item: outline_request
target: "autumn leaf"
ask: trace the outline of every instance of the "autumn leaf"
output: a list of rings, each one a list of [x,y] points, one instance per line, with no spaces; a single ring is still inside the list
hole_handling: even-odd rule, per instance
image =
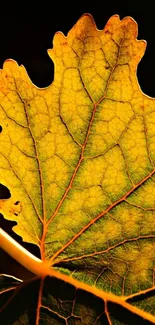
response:
[[[96,325],[155,324],[155,167],[155,100],[142,93],[136,77],[137,66],[145,51],[146,42],[137,40],[137,26],[134,20],[128,16],[121,21],[117,15],[111,17],[103,30],[98,30],[91,16],[85,13],[79,20],[66,37],[60,32],[56,33],[53,43],[53,49],[47,52],[55,64],[55,74],[53,83],[48,87],[43,89],[37,88],[30,80],[24,67],[11,60],[6,61],[0,75],[0,182],[10,190],[11,198],[0,201],[0,211],[6,219],[17,221],[14,231],[26,241],[37,245],[40,249],[43,268],[39,265],[36,274],[40,276],[24,282],[2,275],[1,280],[1,306],[3,323],[14,324],[90,324]],[[1,237],[1,247],[5,249],[5,240]],[[16,312],[15,309],[22,300],[22,306]],[[25,258],[21,252],[20,263]],[[30,268],[29,259],[26,266]]]

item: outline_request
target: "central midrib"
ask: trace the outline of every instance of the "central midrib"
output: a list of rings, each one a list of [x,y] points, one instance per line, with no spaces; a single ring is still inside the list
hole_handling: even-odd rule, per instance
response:
[[[106,98],[107,90],[113,74],[118,64],[119,57],[120,53],[120,48],[122,44],[124,39],[122,39],[121,43],[118,50],[117,60],[115,64],[110,73],[104,92],[103,96],[100,98],[98,102],[94,103],[94,107],[93,108],[91,118],[88,127],[86,135],[84,142],[82,146],[81,154],[73,173],[68,186],[65,191],[54,212],[50,219],[48,221],[46,225],[46,232],[47,232],[49,224],[50,224],[57,214],[63,203],[68,193],[72,187],[72,185],[79,169],[83,160],[84,156],[84,152],[89,139],[90,131],[91,130],[95,115],[98,105]],[[81,75],[80,74],[81,80],[88,95],[92,102],[94,102],[86,87]],[[46,233],[44,231],[44,237],[43,239],[45,240]],[[63,246],[61,251],[62,253],[63,248]],[[56,254],[58,253],[59,256],[59,250]]]
[[[117,66],[117,64],[119,56],[119,51],[117,61],[110,74],[105,89],[104,93],[100,100],[96,103],[94,103],[94,107],[93,108],[91,117],[86,134],[86,136],[84,142],[82,146],[81,154],[73,173],[68,186],[57,206],[53,214],[47,223],[47,228],[51,222],[57,214],[68,193],[72,186],[74,180],[76,176],[82,161],[83,161],[85,148],[88,142],[90,132],[94,119],[97,108],[101,101],[106,98],[106,95],[109,83],[111,79],[112,75],[114,71]],[[85,90],[86,89],[88,95],[92,102],[93,102],[93,100],[85,86]],[[82,77],[81,77],[83,84],[84,85],[85,85],[83,81]]]

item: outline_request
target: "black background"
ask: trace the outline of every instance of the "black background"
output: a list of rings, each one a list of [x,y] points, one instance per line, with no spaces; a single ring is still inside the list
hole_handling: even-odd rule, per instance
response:
[[[20,64],[24,65],[31,79],[37,86],[42,87],[48,86],[52,82],[54,73],[54,66],[47,53],[47,49],[52,48],[52,40],[56,31],[61,31],[66,35],[83,13],[89,13],[93,15],[98,29],[103,29],[107,21],[112,15],[117,14],[122,18],[126,16],[131,16],[138,24],[139,30],[138,39],[143,39],[147,41],[147,47],[145,55],[138,67],[137,74],[142,91],[148,95],[155,97],[155,12],[153,6],[154,1],[133,1],[113,1],[109,0],[105,1],[72,1],[70,2],[54,0],[55,1],[33,1],[28,5],[22,1],[17,5],[16,1],[9,2],[7,1],[0,5],[0,68],[2,68],[4,61],[9,58],[16,60]],[[0,272],[12,274],[23,279],[32,275],[7,255],[1,251],[0,254]],[[14,223],[5,220],[0,215],[0,226],[13,236],[17,240],[21,243],[21,238],[13,233],[11,229]],[[32,251],[35,255],[39,256],[39,249],[33,245],[22,243],[26,248]],[[0,187],[0,197],[4,197],[4,192]]]

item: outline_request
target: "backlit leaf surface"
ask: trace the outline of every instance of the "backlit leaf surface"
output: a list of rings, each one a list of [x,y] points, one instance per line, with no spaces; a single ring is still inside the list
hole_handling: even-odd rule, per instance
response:
[[[36,299],[36,324],[107,324],[111,325],[138,324],[147,324],[144,311],[150,315],[150,321],[155,324],[155,172],[155,100],[142,93],[136,77],[137,65],[144,53],[146,45],[144,41],[137,41],[137,26],[133,19],[128,17],[120,21],[118,16],[111,17],[103,30],[98,30],[91,16],[85,13],[79,20],[66,37],[60,32],[55,35],[52,50],[47,51],[55,65],[55,74],[53,83],[48,88],[38,89],[30,80],[23,66],[18,66],[15,61],[7,60],[0,74],[0,182],[10,190],[11,196],[8,200],[0,200],[0,211],[7,219],[18,221],[13,230],[25,240],[39,246],[42,259],[50,261],[51,267],[77,280],[90,286],[123,298],[133,306],[137,306],[140,314],[130,321],[128,316],[115,316],[114,310],[106,300],[93,296],[91,292],[85,292],[60,280],[56,280],[58,293],[52,284],[53,278],[37,280]],[[22,324],[22,317],[26,317],[23,324],[30,324],[29,312],[23,309],[23,314],[11,324]],[[6,299],[13,301],[23,291],[24,284],[11,299],[9,290]],[[6,308],[2,308],[6,318],[5,310],[10,306],[6,302]],[[2,287],[1,296],[7,295]],[[35,286],[32,280],[28,287]],[[120,302],[118,308],[122,308]]]

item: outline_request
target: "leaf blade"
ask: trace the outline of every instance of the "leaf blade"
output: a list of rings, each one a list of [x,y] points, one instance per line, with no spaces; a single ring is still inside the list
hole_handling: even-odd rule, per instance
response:
[[[14,61],[7,61],[1,73],[1,100],[0,116],[2,121],[1,142],[1,171],[6,170],[3,174],[2,183],[10,189],[12,197],[0,203],[4,217],[18,221],[15,231],[22,236],[24,240],[37,244],[40,248],[42,259],[50,261],[52,267],[58,269],[62,273],[67,272],[73,279],[89,285],[117,295],[119,302],[119,296],[131,296],[143,291],[147,292],[154,290],[155,230],[154,212],[155,208],[154,194],[155,152],[154,142],[155,128],[154,100],[143,94],[138,84],[136,73],[137,65],[145,51],[145,41],[137,41],[137,26],[133,19],[128,17],[120,21],[118,16],[111,17],[103,31],[98,31],[91,15],[83,15],[66,37],[60,33],[55,34],[53,49],[48,51],[55,64],[55,79],[50,87],[43,89],[36,88],[30,81],[23,67],[18,67]],[[143,309],[143,302],[136,305]],[[150,304],[155,305],[154,296]]]

